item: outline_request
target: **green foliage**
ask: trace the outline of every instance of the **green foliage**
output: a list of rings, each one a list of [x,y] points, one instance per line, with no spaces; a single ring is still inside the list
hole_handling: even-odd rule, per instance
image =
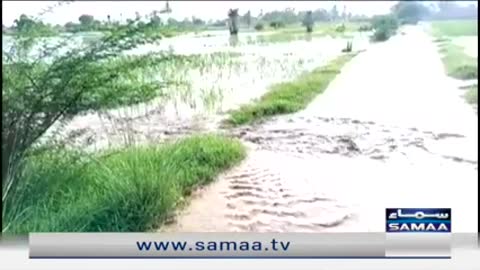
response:
[[[447,37],[466,36],[478,36],[478,22],[475,20],[452,20],[450,21],[438,21],[432,22],[433,35],[440,37],[449,36]]]
[[[44,23],[40,21],[37,21],[31,18],[24,14],[22,14],[19,18],[14,21],[14,25],[12,28],[14,35],[25,37],[38,37],[53,36],[57,34],[57,33],[53,27]]]
[[[256,24],[254,28],[256,29],[254,30],[260,31],[264,30],[264,24],[260,22]]]
[[[466,101],[470,104],[477,104],[478,106],[478,85],[474,85],[470,87],[469,87],[465,95],[465,97]]]
[[[285,27],[285,23],[284,23],[280,21],[273,21],[271,22],[270,22],[269,26],[274,29],[282,28]]]
[[[400,24],[416,24],[420,20],[428,16],[429,12],[428,8],[419,2],[413,1],[399,1],[396,5],[392,7],[392,14],[398,19]]]
[[[465,80],[470,79],[474,79],[478,78],[478,68],[477,59],[469,56],[465,54],[462,47],[449,43],[443,44],[441,52],[443,54],[442,61],[446,69],[447,74],[452,77],[458,79]]]
[[[18,180],[23,161],[29,154],[30,149],[46,131],[56,122],[67,119],[85,110],[100,108],[110,98],[115,99],[115,95],[109,87],[116,84],[116,80],[129,70],[135,69],[135,65],[106,68],[105,64],[121,56],[124,51],[134,48],[138,45],[157,40],[161,35],[145,35],[148,28],[141,28],[134,24],[121,26],[102,36],[99,41],[85,47],[80,46],[63,54],[56,53],[65,43],[58,45],[42,47],[38,57],[32,58],[29,52],[34,44],[40,42],[32,36],[18,36],[13,38],[13,52],[2,52],[2,59],[2,165],[3,193],[5,197],[14,181]],[[154,85],[148,82],[138,86],[144,93]],[[96,98],[91,98],[92,94],[104,93]],[[122,89],[123,93],[127,93],[127,89]]]
[[[373,39],[375,41],[385,41],[395,34],[398,28],[398,21],[395,16],[391,15],[377,15],[379,16],[374,16],[372,19],[372,29],[374,30]]]
[[[245,158],[245,150],[241,143],[235,140],[212,135],[190,137],[164,146],[136,147],[87,157],[83,154],[65,150],[52,150],[30,158],[26,162],[23,175],[23,180],[12,188],[12,195],[4,203],[6,211],[2,212],[3,216],[3,232],[14,234],[34,232],[136,232],[150,230],[161,224],[194,188],[212,181],[216,175]]]
[[[335,29],[336,32],[340,32],[341,33],[345,32],[346,28],[345,24],[340,24],[342,25],[338,25]]]
[[[356,53],[351,54],[345,54],[335,59],[325,66],[321,67],[301,76],[294,81],[281,83],[271,86],[270,91],[264,95],[256,102],[242,106],[238,110],[230,111],[230,116],[224,124],[236,126],[249,123],[277,115],[296,112],[304,108],[313,100],[315,96],[323,92],[340,71],[342,67],[356,55]]]
[[[79,17],[79,22],[84,26],[88,26],[94,23],[94,17],[92,15],[88,15],[84,14]]]

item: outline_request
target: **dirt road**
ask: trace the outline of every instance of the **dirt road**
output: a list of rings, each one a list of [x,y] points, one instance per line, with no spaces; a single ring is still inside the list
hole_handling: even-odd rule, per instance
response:
[[[294,115],[282,116],[262,124],[235,129],[232,133],[241,138],[250,148],[249,156],[241,165],[223,175],[213,184],[197,192],[189,206],[178,215],[177,222],[160,229],[166,231],[214,231],[218,232],[239,231],[271,232],[366,231],[384,231],[385,207],[452,207],[453,232],[475,232],[477,227],[477,116],[470,106],[462,99],[452,80],[446,77],[439,55],[431,39],[420,26],[405,28],[405,35],[399,35],[384,43],[374,45],[347,64],[340,75],[332,82],[326,92],[313,101],[307,109]]]

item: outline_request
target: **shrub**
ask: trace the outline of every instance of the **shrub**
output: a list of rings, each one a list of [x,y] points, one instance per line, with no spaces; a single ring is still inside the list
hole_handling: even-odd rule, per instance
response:
[[[270,27],[276,29],[284,27],[286,25],[282,22],[278,21],[273,21],[269,23]]]
[[[257,23],[254,27],[254,29],[258,31],[262,31],[264,28],[264,24],[262,23]]]
[[[372,27],[374,31],[373,40],[376,41],[385,41],[395,34],[397,29],[398,29],[398,22],[396,18],[394,16],[390,15],[382,15],[380,16],[375,16],[372,21]]]
[[[345,24],[340,24],[342,25],[338,25],[335,29],[336,33],[337,32],[343,33],[346,29]]]

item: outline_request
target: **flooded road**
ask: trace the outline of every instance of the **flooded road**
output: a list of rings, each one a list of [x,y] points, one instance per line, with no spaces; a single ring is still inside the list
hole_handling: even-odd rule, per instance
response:
[[[454,232],[475,232],[477,227],[478,152],[477,115],[462,98],[454,82],[446,77],[436,46],[420,26],[405,28],[405,35],[397,35],[387,42],[374,45],[348,63],[324,93],[311,103],[307,109],[296,114],[278,117],[260,124],[238,128],[226,132],[243,140],[249,149],[249,154],[242,164],[221,176],[216,182],[195,193],[188,207],[179,212],[175,222],[159,229],[163,231],[208,232],[248,231],[261,232],[312,232],[339,231],[360,232],[371,231],[384,232],[386,207],[415,207],[452,208]]]

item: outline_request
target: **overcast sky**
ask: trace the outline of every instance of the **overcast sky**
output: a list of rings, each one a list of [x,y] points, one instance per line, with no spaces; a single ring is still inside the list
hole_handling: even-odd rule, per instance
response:
[[[282,10],[288,7],[294,8],[297,10],[304,10],[322,8],[330,9],[335,3],[341,12],[345,4],[347,11],[356,14],[364,14],[368,15],[386,13],[395,2],[389,1],[361,1],[356,2],[330,1],[170,1],[170,6],[173,12],[171,16],[177,19],[189,18],[194,16],[204,19],[224,19],[229,8],[238,8],[241,15],[251,9],[252,15],[256,15],[262,10],[265,12],[273,10]],[[150,14],[153,10],[160,10],[165,7],[166,1],[77,1],[61,7],[55,8],[53,12],[44,15],[40,17],[46,22],[56,24],[64,24],[70,21],[78,21],[78,17],[83,14],[88,14],[93,15],[96,19],[105,20],[110,13],[112,19],[120,19],[120,13],[123,19],[135,17],[135,12],[139,12],[142,15]],[[36,16],[43,9],[58,3],[55,1],[2,1],[3,24],[8,26],[23,13],[27,15]]]
[[[273,10],[282,10],[288,7],[294,8],[297,10],[307,10],[320,8],[331,9],[335,3],[341,12],[346,5],[347,12],[352,12],[352,14],[363,14],[367,15],[382,14],[388,13],[390,9],[397,1],[170,1],[170,6],[173,11],[170,16],[176,19],[180,19],[189,18],[195,16],[206,20],[211,19],[224,19],[229,8],[238,8],[241,15],[251,9],[252,15],[257,15],[262,10],[265,12]],[[76,1],[67,5],[55,8],[52,12],[46,14],[40,17],[43,21],[54,24],[64,24],[70,21],[78,22],[78,17],[83,14],[89,14],[100,20],[106,20],[108,15],[115,20],[131,18],[135,18],[135,12],[139,12],[142,16],[150,13],[155,10],[160,10],[165,7],[166,1]],[[33,16],[37,16],[42,10],[57,3],[57,1],[2,1],[3,24],[8,26],[12,25],[13,21],[22,14]]]

